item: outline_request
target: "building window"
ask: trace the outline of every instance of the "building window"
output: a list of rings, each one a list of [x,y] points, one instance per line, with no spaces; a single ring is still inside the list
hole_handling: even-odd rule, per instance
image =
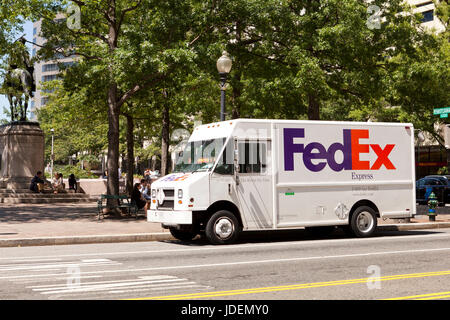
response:
[[[41,98],[41,106],[42,106],[46,105],[49,100],[49,98],[48,97],[45,97]]]
[[[42,72],[59,71],[58,65],[56,64],[44,64],[42,67]]]
[[[37,29],[35,26],[33,29],[33,36],[37,34]]]
[[[31,102],[31,110],[34,110],[35,106],[35,103],[33,99]]]
[[[33,48],[32,52],[32,56],[33,58],[36,54],[36,48]]]
[[[60,79],[61,78],[57,75],[46,75],[42,76],[41,80],[42,82],[46,82]]]
[[[433,17],[434,10],[430,10],[426,11],[422,13],[423,17],[421,21],[423,23],[431,21],[435,20],[434,19],[434,15]]]

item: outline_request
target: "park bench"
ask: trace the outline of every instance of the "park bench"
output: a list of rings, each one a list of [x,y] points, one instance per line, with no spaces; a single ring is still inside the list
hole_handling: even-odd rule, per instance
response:
[[[103,209],[126,209],[128,214],[130,215],[133,213],[137,219],[138,208],[134,202],[130,201],[127,195],[110,195],[102,194],[100,198],[97,202],[98,206],[98,220],[100,220],[100,216],[104,216]],[[108,204],[108,200],[114,200],[114,204]]]

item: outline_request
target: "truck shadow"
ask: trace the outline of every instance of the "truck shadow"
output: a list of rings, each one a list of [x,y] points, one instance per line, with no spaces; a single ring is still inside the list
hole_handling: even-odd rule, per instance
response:
[[[337,229],[330,234],[325,236],[320,236],[312,235],[304,229],[268,231],[250,231],[242,232],[238,240],[235,244],[257,243],[278,242],[301,241],[315,240],[320,241],[320,240],[341,239],[359,239],[357,238],[346,235],[340,228],[335,228]],[[392,237],[426,235],[444,233],[439,231],[410,230],[412,231],[377,231],[372,238]],[[192,241],[181,241],[179,240],[163,241],[187,246],[205,246],[210,244],[204,236],[198,236]]]

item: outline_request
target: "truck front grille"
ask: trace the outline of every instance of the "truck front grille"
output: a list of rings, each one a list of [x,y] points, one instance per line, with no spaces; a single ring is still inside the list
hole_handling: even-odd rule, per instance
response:
[[[174,189],[162,189],[162,191],[164,194],[164,200],[162,204],[161,205],[158,201],[158,209],[169,210],[173,210],[174,208],[174,193],[175,195]]]

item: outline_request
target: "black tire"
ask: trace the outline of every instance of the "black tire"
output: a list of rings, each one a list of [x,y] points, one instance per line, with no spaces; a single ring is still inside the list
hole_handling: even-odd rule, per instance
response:
[[[375,210],[369,207],[365,206],[361,206],[356,209],[351,216],[350,225],[347,230],[351,232],[352,235],[361,238],[365,237],[369,237],[373,235],[377,227],[377,216]]]
[[[169,228],[170,232],[172,235],[174,237],[179,240],[184,241],[191,241],[197,234],[191,231],[178,230],[178,229],[173,228]]]
[[[206,225],[205,232],[206,237],[211,244],[229,244],[234,243],[237,239],[242,228],[241,227],[238,220],[234,214],[226,210],[220,210],[212,215],[208,221]],[[221,230],[218,232],[216,231]]]
[[[322,237],[327,236],[333,233],[335,229],[335,226],[321,226],[319,227],[306,227],[305,229],[306,233],[308,236],[317,237]]]

